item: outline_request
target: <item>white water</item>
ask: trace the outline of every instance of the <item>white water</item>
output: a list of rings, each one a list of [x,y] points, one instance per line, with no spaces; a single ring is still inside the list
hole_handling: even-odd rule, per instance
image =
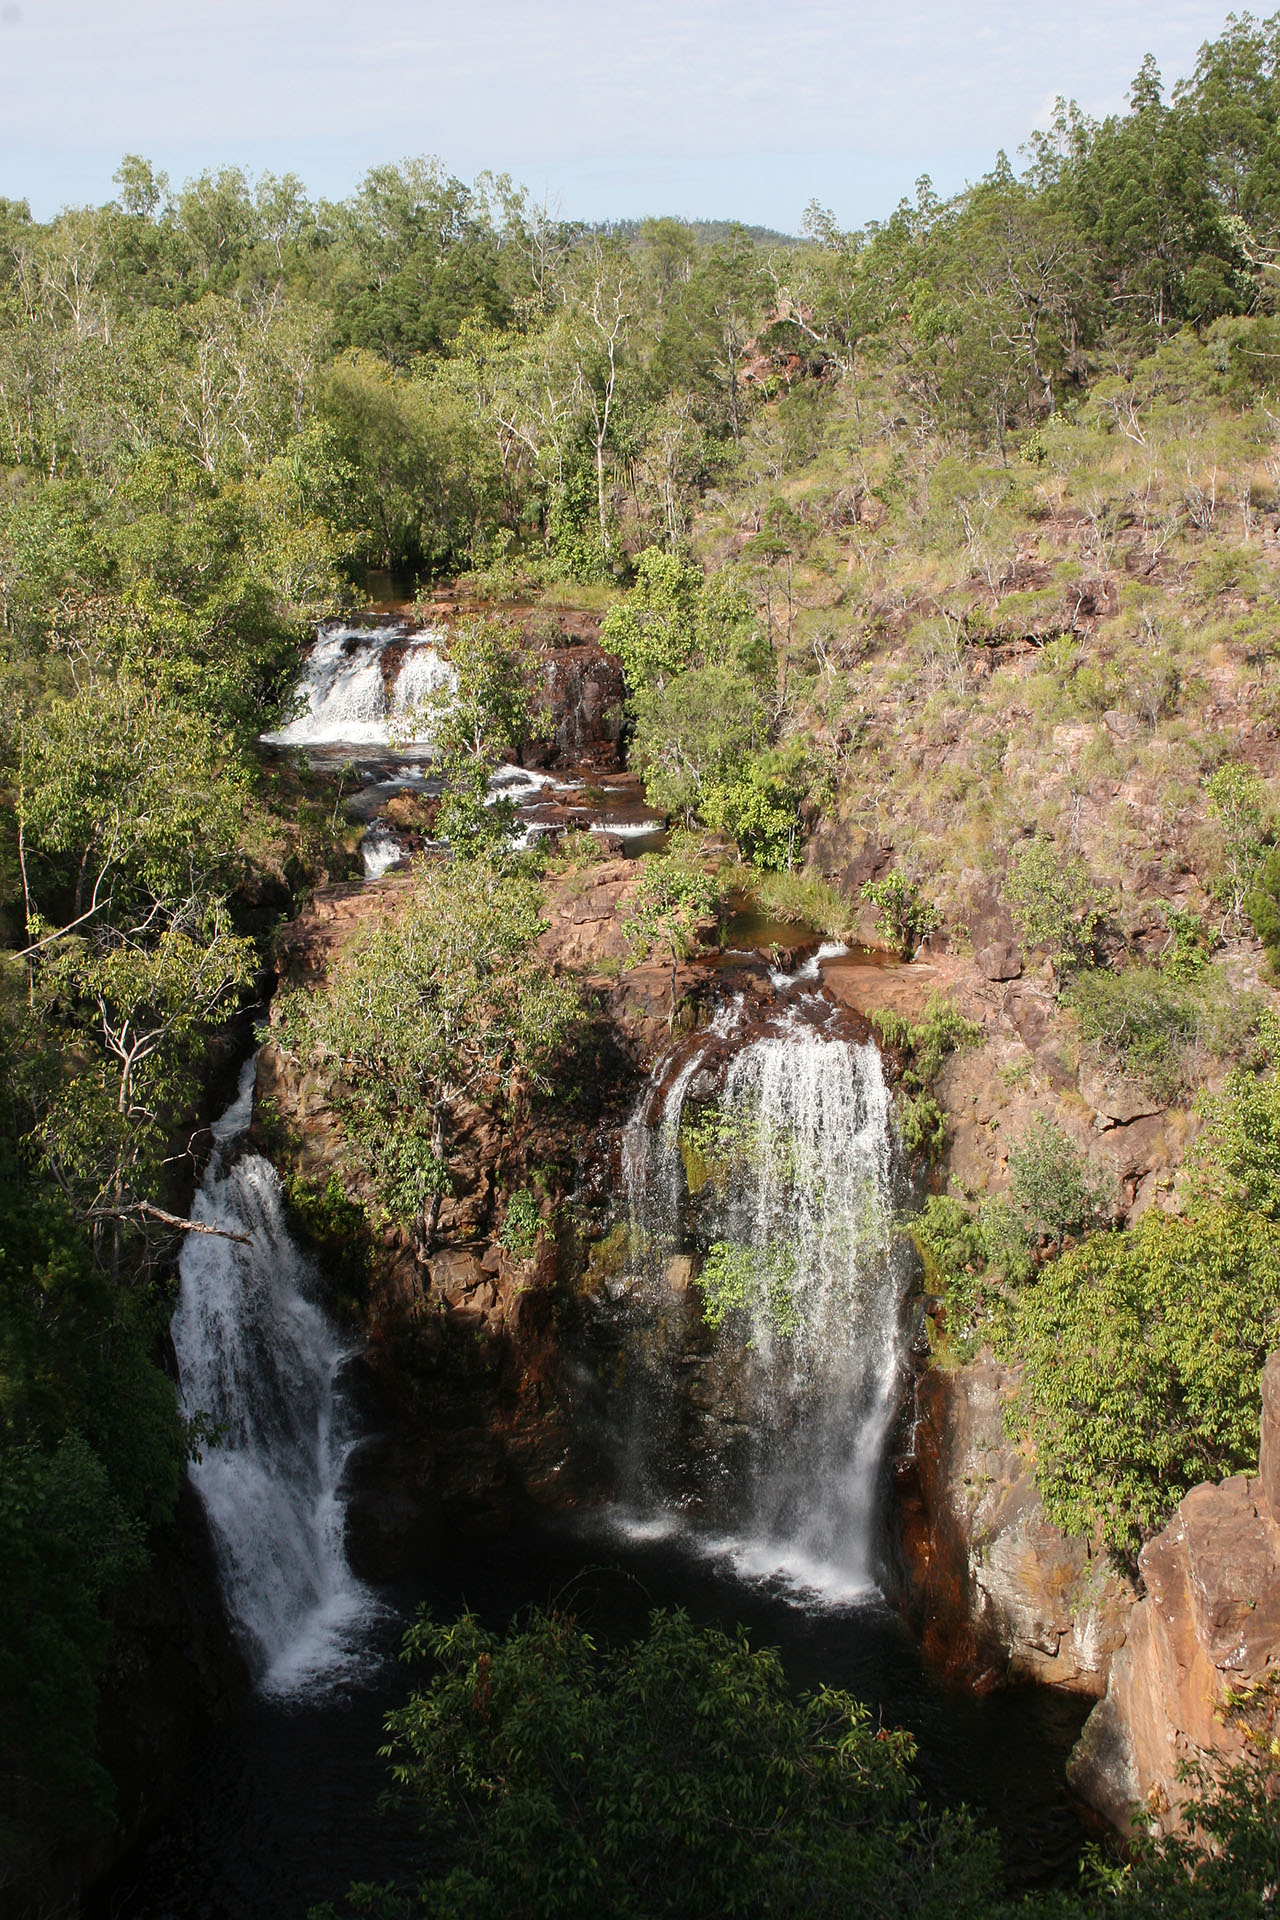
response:
[[[399,835],[391,828],[378,824],[369,828],[361,838],[360,849],[365,879],[372,880],[379,878],[389,870],[401,864],[406,858],[406,847]]]
[[[191,1217],[248,1237],[248,1245],[220,1236],[188,1233],[180,1259],[180,1295],[172,1326],[185,1410],[216,1422],[218,1439],[190,1469],[211,1524],[227,1608],[255,1675],[267,1692],[290,1692],[313,1683],[348,1657],[357,1625],[372,1613],[372,1597],[350,1572],[343,1549],[342,1474],[356,1434],[339,1373],[351,1351],[314,1298],[315,1274],[287,1231],[278,1176],[256,1152],[237,1152],[251,1118],[254,1066],[245,1067],[236,1100],[213,1129],[216,1144]]]
[[[429,748],[431,738],[421,708],[428,694],[453,684],[452,670],[438,652],[437,635],[417,635],[407,641],[404,628],[361,628],[342,625],[321,627],[294,695],[295,715],[284,727],[261,737],[269,744],[300,747],[391,746]],[[393,677],[384,670],[384,655],[391,646],[406,649]]]
[[[679,1137],[686,1111],[707,1115],[708,1066],[742,1012],[731,1008],[687,1057],[663,1093],[660,1079],[648,1089],[624,1136],[624,1171],[630,1202],[640,1365],[668,1371],[667,1390],[631,1430],[630,1509],[618,1517],[623,1527],[677,1526],[704,1552],[728,1559],[743,1576],[774,1581],[807,1595],[842,1601],[875,1590],[879,1476],[900,1380],[903,1276],[891,1232],[894,1169],[891,1106],[877,1049],[827,1035],[801,1004],[781,1017],[770,1032],[744,1041],[717,1076],[714,1111],[733,1148],[696,1198],[689,1193]],[[689,1349],[652,1330],[672,1324],[671,1259],[682,1250],[700,1258],[709,1243],[730,1246],[784,1274],[790,1327],[785,1329],[761,1284],[728,1316],[698,1374],[692,1375]],[[658,1481],[652,1459],[688,1397],[689,1378],[701,1383],[697,1406],[721,1403],[700,1435],[712,1434],[696,1493],[679,1503],[706,1518],[691,1530]],[[716,1432],[726,1435],[724,1457],[716,1455]]]

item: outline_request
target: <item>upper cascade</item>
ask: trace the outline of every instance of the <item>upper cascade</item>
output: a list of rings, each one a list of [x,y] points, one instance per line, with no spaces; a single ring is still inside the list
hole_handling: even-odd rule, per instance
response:
[[[435,632],[410,634],[405,626],[362,627],[342,624],[321,626],[295,693],[296,715],[278,730],[262,734],[266,744],[301,747],[365,746],[429,750],[431,742],[421,706],[430,693],[453,686],[453,671],[439,651],[441,635]]]

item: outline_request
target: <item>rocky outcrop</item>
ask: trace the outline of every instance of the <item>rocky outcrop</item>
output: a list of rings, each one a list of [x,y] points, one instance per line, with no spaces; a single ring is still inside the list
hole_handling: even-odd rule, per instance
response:
[[[525,763],[532,766],[558,765],[607,771],[621,767],[620,744],[624,720],[625,686],[621,667],[616,658],[590,642],[557,647],[544,655],[541,671],[542,689],[539,701],[548,717],[548,732],[524,752]]]
[[[918,1380],[910,1455],[899,1464],[898,1516],[904,1608],[930,1658],[948,1672],[986,1689],[1031,1680],[1087,1695],[1103,1694],[1112,1655],[1123,1640],[1134,1591],[1103,1551],[1056,1528],[1044,1512],[1029,1465],[1005,1433],[1004,1412],[1018,1381],[1011,1369],[987,1361],[949,1371],[930,1369]]]
[[[1192,1788],[1179,1771],[1200,1759],[1228,1764],[1271,1747],[1280,1726],[1280,1358],[1273,1354],[1263,1374],[1262,1446],[1259,1473],[1195,1487],[1183,1498],[1170,1524],[1142,1550],[1139,1564],[1147,1595],[1132,1613],[1126,1640],[1114,1657],[1107,1694],[1090,1717],[1069,1768],[1071,1781],[1079,1795],[1116,1826],[1127,1831],[1135,1811],[1159,1830],[1173,1830]]]

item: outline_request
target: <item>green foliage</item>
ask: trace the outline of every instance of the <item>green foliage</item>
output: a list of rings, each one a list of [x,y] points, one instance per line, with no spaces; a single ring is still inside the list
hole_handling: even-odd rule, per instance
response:
[[[110,1827],[113,1793],[97,1758],[97,1684],[108,1653],[110,1606],[143,1563],[147,1530],[169,1518],[177,1494],[186,1441],[174,1388],[157,1361],[165,1307],[139,1282],[127,1292],[94,1264],[79,1224],[31,1155],[14,1155],[13,1142],[24,1116],[15,1084],[13,1051],[7,1047],[0,1157],[0,1546],[6,1571],[0,1590],[0,1713],[3,1723],[5,1792],[0,1798],[0,1854],[11,1871],[35,1870],[44,1854],[99,1836]]]
[[[1227,762],[1215,769],[1204,783],[1210,812],[1220,828],[1219,866],[1210,886],[1215,899],[1225,908],[1229,919],[1238,920],[1252,891],[1258,883],[1263,862],[1263,840],[1270,829],[1273,809],[1268,791],[1260,776],[1251,768],[1237,762]]]
[[[428,1679],[388,1718],[389,1756],[398,1795],[423,1811],[425,1875],[415,1890],[352,1888],[351,1910],[407,1918],[425,1913],[494,1920],[716,1913],[783,1916],[842,1910],[853,1897],[865,1912],[914,1912],[925,1920],[986,1920],[998,1895],[998,1855],[964,1812],[927,1812],[910,1779],[910,1737],[875,1728],[865,1707],[831,1689],[797,1697],[788,1689],[776,1654],[752,1649],[743,1633],[695,1627],[683,1613],[655,1611],[639,1639],[603,1649],[564,1613],[535,1613],[504,1637],[467,1615],[447,1626],[423,1618],[406,1639],[407,1657],[432,1663]]]
[[[462,622],[450,633],[444,655],[453,671],[454,683],[429,693],[422,712],[413,718],[413,731],[423,719],[444,772],[455,778],[478,777],[483,780],[508,750],[520,751],[540,730],[534,722],[535,675],[517,636],[498,620],[473,619]]]
[[[722,1198],[736,1173],[750,1163],[760,1149],[761,1137],[758,1117],[751,1109],[727,1112],[717,1104],[687,1102],[682,1110],[678,1140],[687,1187],[691,1195],[698,1195],[709,1183]]]
[[[703,1295],[703,1314],[708,1325],[716,1330],[737,1313],[754,1322],[766,1318],[776,1334],[789,1339],[801,1324],[794,1295],[795,1249],[783,1242],[764,1247],[717,1240],[708,1250],[693,1282]]]
[[[1272,847],[1264,853],[1254,872],[1252,882],[1242,899],[1242,908],[1265,950],[1273,974],[1280,973],[1280,847]]]
[[[1018,848],[1011,857],[1003,891],[1019,936],[1026,945],[1046,948],[1055,971],[1062,974],[1090,963],[1103,916],[1103,902],[1081,857],[1066,852],[1045,836],[1038,836]]]
[[[1259,1426],[1258,1375],[1280,1332],[1280,1236],[1271,1220],[1216,1207],[1191,1220],[1150,1213],[1127,1233],[1096,1235],[1048,1266],[1019,1299],[1012,1337],[1026,1368],[1015,1424],[1035,1449],[1037,1482],[1051,1518],[1071,1533],[1099,1534],[1118,1551],[1132,1554],[1193,1484],[1250,1468],[1256,1463]]]
[[[758,911],[766,917],[811,928],[832,939],[848,934],[854,911],[848,900],[832,882],[812,870],[767,870],[745,867],[739,873],[725,876],[750,895]]]
[[[297,1173],[285,1173],[282,1178],[292,1231],[318,1253],[328,1286],[351,1312],[364,1302],[372,1247],[368,1219],[362,1206],[350,1196],[336,1172],[331,1172],[323,1185]]]
[[[760,869],[778,871],[789,869],[795,862],[800,829],[799,810],[807,785],[804,754],[773,751],[746,758],[728,778],[711,786],[701,808],[708,825],[731,834],[743,859]]]
[[[987,1247],[981,1219],[972,1207],[953,1196],[929,1194],[919,1212],[909,1222],[910,1237],[922,1261],[925,1291],[944,1302],[946,1347],[962,1361],[971,1358],[983,1335],[991,1303],[990,1289],[983,1283],[987,1267]]]
[[[1021,1140],[1009,1151],[1010,1180],[1005,1193],[983,1205],[982,1230],[991,1265],[1010,1279],[1025,1280],[1045,1255],[1058,1252],[1067,1240],[1083,1235],[1102,1220],[1109,1196],[1093,1176],[1085,1158],[1062,1129],[1037,1114]]]
[[[348,1145],[382,1202],[397,1219],[410,1219],[446,1188],[449,1129],[464,1106],[490,1102],[515,1079],[529,1088],[543,1084],[577,1014],[577,997],[570,985],[553,977],[537,958],[536,941],[543,926],[537,882],[479,865],[435,861],[417,868],[412,893],[395,916],[372,926],[341,953],[323,987],[285,996],[281,1035],[305,1062],[341,1075]]]
[[[902,1076],[898,1085],[898,1134],[913,1161],[927,1162],[936,1158],[946,1143],[946,1117],[933,1093],[933,1082],[953,1053],[983,1043],[983,1031],[976,1021],[965,1019],[945,996],[932,992],[925,1004],[924,1020],[914,1021],[883,1006],[871,1014],[871,1022],[885,1046],[892,1046],[902,1057]]]
[[[1190,959],[1154,966],[1130,965],[1117,972],[1102,968],[1082,968],[1072,978],[1063,998],[1077,1015],[1081,1040],[1096,1049],[1105,1065],[1135,1081],[1161,1101],[1168,1101],[1194,1082],[1205,1061],[1239,1050],[1257,1016],[1256,1007],[1234,993],[1218,969],[1208,966],[1198,946]]]
[[[708,796],[714,791],[727,791],[766,739],[765,715],[759,693],[750,678],[732,666],[720,665],[690,669],[646,687],[636,696],[633,759],[644,776],[646,796],[652,805],[688,821],[697,816],[707,817]]]
[[[498,1235],[498,1244],[520,1258],[528,1259],[534,1252],[543,1223],[536,1198],[530,1190],[523,1188],[515,1191],[508,1196],[502,1225]]]
[[[947,1133],[947,1117],[936,1098],[930,1093],[906,1094],[898,1100],[896,1112],[901,1143],[909,1158],[915,1162],[930,1162],[940,1154],[945,1145]]]
[[[717,911],[722,892],[720,884],[698,861],[671,855],[644,855],[641,881],[632,898],[631,909],[622,927],[633,959],[657,952],[670,960],[671,1009],[673,1018],[678,964],[694,950],[700,929]]]
[[[923,897],[917,884],[896,868],[881,879],[866,881],[862,888],[862,897],[878,908],[877,929],[905,959],[910,959],[925,936],[940,924],[941,917],[936,908]]]
[[[1280,1069],[1275,1064],[1277,1037],[1273,1018],[1268,1034],[1271,1065],[1260,1075],[1239,1069],[1229,1076],[1220,1094],[1202,1096],[1198,1106],[1204,1126],[1189,1155],[1189,1193],[1194,1204],[1238,1207],[1272,1222],[1280,1222]]]
[[[882,1043],[899,1053],[902,1063],[897,1103],[899,1135],[911,1159],[927,1163],[940,1153],[946,1140],[946,1116],[931,1087],[952,1053],[981,1044],[983,1033],[981,1026],[966,1019],[942,994],[930,993],[922,1020],[915,1022],[891,1009],[878,1009],[870,1016]]]

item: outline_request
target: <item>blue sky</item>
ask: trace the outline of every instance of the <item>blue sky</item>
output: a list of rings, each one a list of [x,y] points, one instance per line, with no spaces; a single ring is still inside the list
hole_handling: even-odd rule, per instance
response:
[[[1118,107],[1145,51],[1155,52],[1168,81],[1191,69],[1199,43],[1221,30],[1227,9],[1186,0],[1055,0],[1037,7],[992,0],[961,7],[930,0],[790,0],[473,0],[470,9],[434,0],[61,0],[0,0],[0,194],[28,197],[40,217],[64,204],[111,198],[111,176],[124,151],[142,152],[177,179],[217,163],[299,173],[314,193],[342,196],[372,163],[430,152],[466,179],[485,167],[509,172],[571,217],[598,218],[656,212],[742,218],[794,231],[813,196],[851,225],[887,212],[924,171],[944,193],[985,170],[1000,145],[1013,152],[1063,92],[1096,114]]]

